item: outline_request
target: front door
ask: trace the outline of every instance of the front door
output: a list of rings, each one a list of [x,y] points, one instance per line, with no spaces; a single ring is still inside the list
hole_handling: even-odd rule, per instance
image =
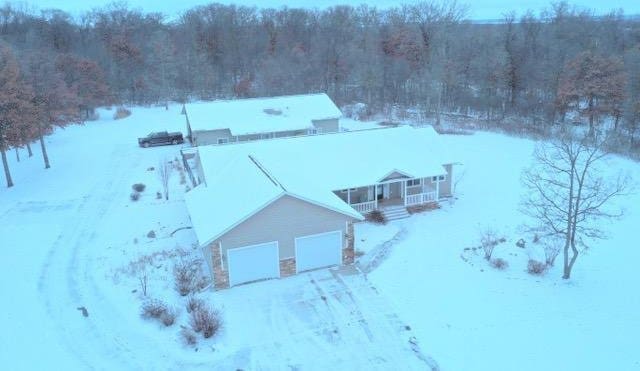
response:
[[[387,193],[385,193],[385,187],[387,186],[386,184],[382,184],[377,186],[377,192],[376,199],[379,200],[383,199],[388,192],[388,190],[387,189]]]

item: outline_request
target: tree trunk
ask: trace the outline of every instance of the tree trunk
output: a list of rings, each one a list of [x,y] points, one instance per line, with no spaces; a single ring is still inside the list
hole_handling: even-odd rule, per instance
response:
[[[571,247],[572,252],[572,256],[568,264],[566,258],[568,253],[568,249],[566,247],[565,250],[565,260],[564,273],[562,278],[565,279],[570,279],[571,272],[575,262],[576,261],[579,254],[579,252],[576,247],[574,241],[572,241],[570,245]]]
[[[4,144],[4,140],[3,142],[1,135],[0,138],[0,152],[1,154],[4,171],[7,184],[7,188],[9,188],[13,186],[14,185],[11,176],[5,151]]]
[[[50,167],[50,165],[48,156],[45,145],[42,133],[41,131],[40,134],[39,139],[42,151],[42,153],[45,165],[45,169],[51,168]]]
[[[15,147],[15,151],[16,157],[17,162],[20,162],[20,158],[19,151],[18,147]]]
[[[26,147],[28,151],[28,157],[32,157],[33,155],[33,153],[29,142],[27,142],[26,145]]]
[[[593,97],[590,97],[588,102],[589,114],[589,137],[593,137],[595,133],[594,122],[594,117],[595,115],[593,111],[593,106],[594,102],[593,101]]]

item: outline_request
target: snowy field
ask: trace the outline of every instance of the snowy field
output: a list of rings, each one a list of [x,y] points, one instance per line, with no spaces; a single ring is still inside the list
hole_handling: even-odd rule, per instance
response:
[[[156,130],[185,130],[179,106],[171,106],[169,112],[161,108],[134,108],[132,117],[113,122],[112,111],[103,110],[99,121],[60,130],[46,139],[53,168],[44,171],[39,151],[17,163],[12,152],[8,153],[16,187],[0,189],[0,231],[4,268],[0,277],[5,313],[1,318],[0,359],[13,370],[56,369],[170,369],[185,368],[304,369],[324,368],[419,369],[428,365],[417,358],[431,356],[443,370],[547,370],[640,369],[637,336],[640,331],[640,297],[636,267],[640,259],[635,232],[640,223],[640,195],[627,196],[625,218],[605,226],[611,236],[580,256],[570,281],[560,280],[559,266],[542,276],[531,276],[525,271],[528,257],[540,258],[535,245],[520,227],[525,220],[518,210],[522,190],[519,181],[521,169],[529,164],[534,142],[485,132],[469,136],[443,136],[447,146],[464,165],[455,169],[465,174],[457,185],[457,199],[444,203],[441,209],[384,225],[359,224],[356,229],[356,249],[362,252],[361,265],[374,255],[383,257],[366,276],[345,270],[322,270],[282,280],[274,280],[213,293],[206,290],[200,296],[222,311],[225,328],[216,338],[200,341],[196,349],[183,344],[178,331],[188,323],[183,299],[174,291],[172,267],[178,260],[199,258],[193,233],[190,226],[183,196],[186,190],[176,164],[168,202],[155,197],[161,186],[154,170],[160,159],[173,160],[179,156],[179,146],[138,149],[135,138]],[[141,289],[138,279],[145,271],[149,275],[148,296],[165,300],[180,310],[172,328],[140,317]],[[495,255],[508,261],[509,267],[502,272],[492,268],[470,248],[479,246],[480,232],[488,227],[494,228],[508,240],[497,248]],[[636,180],[640,179],[640,164],[614,157],[609,168],[627,170]],[[140,182],[148,186],[137,203],[130,201],[131,185]],[[421,348],[416,353],[407,339],[415,336]],[[524,249],[515,246],[520,237],[529,241]],[[89,317],[84,317],[79,307],[86,307]]]

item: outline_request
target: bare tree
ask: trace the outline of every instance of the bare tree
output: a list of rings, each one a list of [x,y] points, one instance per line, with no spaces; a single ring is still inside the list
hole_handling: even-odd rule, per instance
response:
[[[159,178],[161,182],[163,189],[165,200],[169,200],[169,181],[171,176],[172,170],[172,163],[163,158],[159,163],[159,165],[157,169]]]
[[[605,238],[603,230],[596,222],[602,219],[610,219],[620,217],[623,211],[611,204],[612,200],[624,194],[628,188],[628,179],[620,174],[613,177],[602,170],[607,153],[604,149],[607,141],[598,135],[578,135],[567,131],[556,140],[540,144],[534,152],[534,164],[523,173],[523,182],[528,191],[528,196],[523,204],[525,213],[532,217],[537,225],[531,227],[549,237],[557,237],[562,239],[564,264],[563,279],[569,279],[574,265],[579,254],[579,249],[587,246],[588,240]]]

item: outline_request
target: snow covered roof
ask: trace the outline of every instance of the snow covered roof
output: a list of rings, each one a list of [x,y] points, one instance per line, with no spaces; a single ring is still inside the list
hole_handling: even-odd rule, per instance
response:
[[[439,143],[438,134],[431,127],[415,129],[406,126],[392,129],[382,129],[247,142],[218,146],[205,146],[198,149],[206,183],[201,184],[185,196],[196,234],[201,244],[205,244],[225,233],[283,195],[290,195],[362,220],[361,215],[334,194],[335,190],[373,185],[395,171],[417,178],[447,174],[442,164],[453,163]]]
[[[316,94],[230,100],[221,100],[210,102],[204,102],[188,104],[185,108],[191,130],[206,130],[229,129],[232,135],[242,135],[307,129],[312,127],[312,120],[332,119],[338,118],[343,114],[326,94]]]

